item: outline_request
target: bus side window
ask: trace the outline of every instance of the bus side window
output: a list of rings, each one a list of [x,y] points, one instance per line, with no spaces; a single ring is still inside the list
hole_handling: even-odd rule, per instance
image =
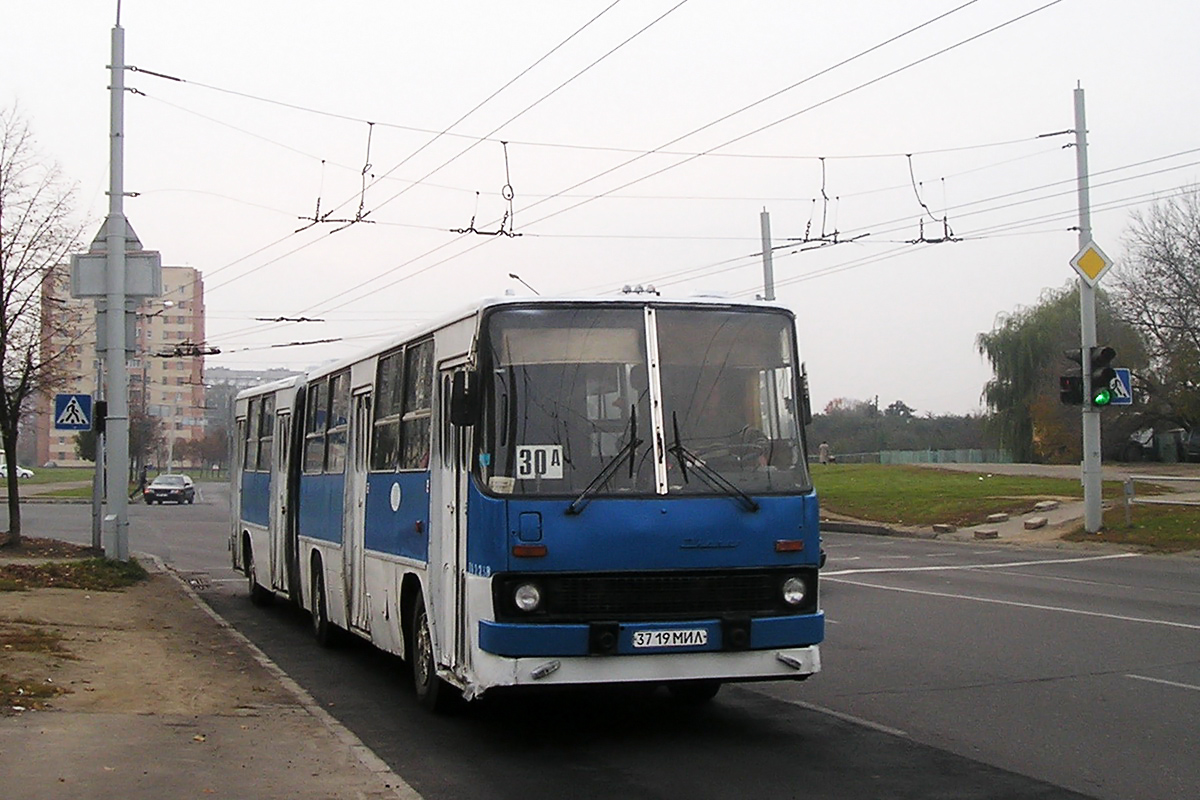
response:
[[[371,470],[376,471],[396,471],[399,461],[399,435],[402,394],[402,374],[403,350],[383,356],[378,360],[371,451]]]
[[[235,463],[242,465],[243,472],[245,468],[246,439],[248,428],[248,424],[246,419],[237,419],[237,433],[236,442],[237,450]]]
[[[325,443],[325,431],[327,415],[328,385],[327,381],[320,381],[311,386],[308,394],[309,404],[306,415],[305,430],[306,437],[304,459],[304,473],[320,473],[324,467]]]
[[[343,372],[332,376],[330,380],[330,411],[328,416],[327,451],[325,471],[329,473],[344,473],[346,460],[349,410],[349,372]]]
[[[429,339],[406,349],[404,385],[404,406],[401,421],[401,469],[427,469],[429,465],[432,407],[433,369],[433,340]]]
[[[258,440],[256,444],[257,452],[257,471],[270,471],[272,464],[272,453],[271,446],[273,441],[275,408],[275,395],[267,395],[262,398],[261,407],[261,415],[258,430]]]
[[[257,443],[260,418],[260,399],[254,398],[248,403],[248,411],[244,429],[245,437],[242,444],[243,471],[257,471]]]

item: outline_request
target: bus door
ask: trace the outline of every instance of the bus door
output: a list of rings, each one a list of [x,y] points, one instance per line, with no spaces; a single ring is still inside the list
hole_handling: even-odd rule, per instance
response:
[[[435,498],[431,500],[431,512],[437,514],[438,523],[430,538],[429,570],[430,590],[433,607],[430,611],[435,649],[439,662],[457,670],[464,668],[467,651],[466,638],[469,627],[466,619],[465,580],[467,515],[466,509],[471,437],[472,428],[455,426],[450,423],[448,411],[453,374],[464,367],[464,360],[441,365],[439,381],[438,449],[434,481],[438,485]]]
[[[343,553],[348,607],[348,623],[351,628],[370,633],[370,601],[365,578],[365,508],[367,485],[368,448],[371,428],[371,391],[368,389],[352,395],[351,414],[345,480],[345,494],[346,524]]]
[[[289,568],[288,547],[290,526],[289,521],[291,510],[288,504],[290,487],[289,463],[291,452],[291,433],[292,417],[289,411],[278,414],[275,422],[274,451],[271,466],[271,486],[269,536],[270,583],[274,590],[288,591],[288,572]]]

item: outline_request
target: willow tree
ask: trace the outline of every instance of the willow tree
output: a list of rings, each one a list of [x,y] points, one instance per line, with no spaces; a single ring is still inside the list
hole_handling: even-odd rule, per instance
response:
[[[1078,461],[1081,448],[1079,407],[1060,405],[1058,377],[1074,366],[1064,352],[1080,347],[1080,306],[1078,286],[1074,283],[1060,288],[1046,290],[1036,304],[999,317],[993,331],[977,335],[977,349],[990,362],[994,376],[984,386],[983,397],[989,410],[991,428],[1018,461]],[[1121,365],[1144,364],[1144,351],[1136,331],[1120,320],[1108,295],[1102,290],[1096,292],[1098,333],[1101,343],[1116,347]]]
[[[64,182],[57,166],[39,154],[29,126],[13,109],[0,109],[0,370],[0,435],[7,472],[9,527],[7,543],[20,543],[21,525],[16,454],[21,423],[35,395],[52,391],[66,377],[65,364],[76,355],[70,347],[52,351],[46,321],[55,318],[51,288],[60,280],[60,266],[78,246],[83,228],[73,220],[73,189]]]

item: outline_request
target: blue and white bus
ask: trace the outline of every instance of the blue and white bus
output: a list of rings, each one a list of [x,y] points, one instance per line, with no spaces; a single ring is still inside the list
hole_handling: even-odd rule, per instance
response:
[[[360,355],[295,378],[247,390],[238,395],[231,548],[234,567],[246,573],[255,603],[283,595],[310,612],[319,642],[347,631],[411,662],[419,700],[435,709],[457,694],[472,700],[493,687],[634,682],[664,683],[682,699],[707,700],[726,682],[807,678],[819,670],[825,620],[818,601],[819,536],[817,500],[807,468],[804,427],[809,410],[790,311],[771,304],[626,295],[602,300],[507,298],[493,300]]]

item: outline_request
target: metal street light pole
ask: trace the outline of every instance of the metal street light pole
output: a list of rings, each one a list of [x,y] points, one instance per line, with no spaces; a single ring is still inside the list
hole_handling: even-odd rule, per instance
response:
[[[106,554],[121,561],[128,561],[128,498],[126,492],[129,446],[125,308],[126,304],[126,263],[127,222],[123,209],[124,187],[123,183],[124,36],[119,17],[112,31],[110,73],[110,170],[109,211],[106,221],[106,352],[106,396],[108,403],[106,437],[108,465],[105,496],[108,512],[106,519]]]

